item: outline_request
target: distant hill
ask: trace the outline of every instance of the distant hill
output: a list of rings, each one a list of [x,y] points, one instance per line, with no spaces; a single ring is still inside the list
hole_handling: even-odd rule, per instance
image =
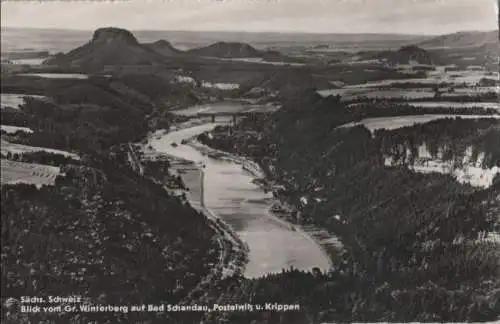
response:
[[[2,52],[1,55],[2,58],[11,60],[22,59],[32,59],[48,57],[50,52],[46,51],[22,51],[20,52]]]
[[[164,63],[166,58],[162,55],[147,46],[140,44],[132,33],[126,30],[117,28],[110,27],[108,28],[102,28],[95,31],[90,42],[71,51],[66,54],[61,53],[46,61],[45,64],[80,66],[85,68],[98,69],[108,65],[156,65]]]
[[[92,104],[101,109],[113,109],[120,112],[121,119],[124,115],[131,116],[136,116],[141,114],[141,110],[150,110],[152,107],[146,104],[141,104],[133,97],[122,92],[117,91],[105,84],[95,84],[89,83],[87,84],[80,84],[55,90],[50,92],[50,96],[59,104]]]
[[[199,31],[163,31],[131,30],[140,43],[151,43],[161,39],[169,40],[179,48],[192,48],[205,46],[223,40],[227,42],[241,42],[250,44],[258,49],[273,47],[310,46],[321,44],[345,48],[378,49],[396,49],[401,46],[434,38],[433,36],[391,34],[325,34],[270,32],[229,32]],[[7,52],[25,50],[27,46],[34,51],[48,50],[51,54],[61,52],[67,52],[86,42],[92,36],[92,32],[79,30],[51,29],[11,28],[2,27],[2,37],[1,41],[2,51]]]
[[[385,51],[378,54],[378,58],[384,60],[390,64],[394,65],[403,64],[417,64],[430,65],[437,64],[439,60],[438,56],[427,51],[415,45],[411,45],[402,47],[397,51]]]
[[[486,44],[499,44],[499,31],[481,32],[471,32],[460,32],[439,36],[432,39],[426,40],[417,44],[419,47],[428,48],[440,48],[447,47],[454,48],[473,47],[477,47],[482,46]]]
[[[165,40],[160,40],[152,43],[147,43],[143,44],[143,45],[160,54],[166,56],[173,56],[178,55],[183,53],[184,52],[176,48],[169,42]]]
[[[218,42],[211,45],[205,47],[190,49],[186,53],[193,55],[212,57],[225,58],[257,58],[265,56],[265,52],[258,50],[249,44],[237,42]]]
[[[268,73],[261,77],[255,79],[241,86],[242,90],[251,92],[260,89],[266,89],[272,92],[277,91],[281,96],[285,97],[289,95],[295,95],[299,92],[304,91],[314,91],[317,89],[321,89],[328,88],[332,86],[326,78],[313,74],[310,70],[301,68],[299,69],[283,69],[277,70],[271,73]]]

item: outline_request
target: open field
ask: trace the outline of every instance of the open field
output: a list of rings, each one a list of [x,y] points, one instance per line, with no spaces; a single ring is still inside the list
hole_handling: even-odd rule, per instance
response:
[[[496,86],[480,84],[488,79],[488,83],[498,82],[498,73],[494,73],[482,71],[443,71],[444,67],[436,67],[436,71],[432,71],[428,72],[426,77],[414,78],[390,79],[386,79],[342,86],[338,86],[338,82],[332,81],[330,82],[337,85],[329,89],[325,88],[319,89],[318,92],[323,97],[339,95],[345,100],[363,97],[370,98],[405,98],[409,100],[425,98],[433,98],[436,94],[435,88],[445,83],[447,87],[451,86],[453,90],[446,88],[440,89],[441,95],[450,98],[466,95],[479,95],[489,93],[500,93],[500,87]]]
[[[46,57],[42,58],[33,58],[21,59],[17,59],[11,60],[13,64],[26,65],[35,66],[40,65],[49,57]]]
[[[2,93],[1,96],[1,107],[2,109],[8,107],[17,109],[20,105],[24,103],[24,97],[27,97],[28,95],[22,94],[12,94]],[[30,95],[28,96],[31,97],[39,98],[43,98],[43,96],[34,95]]]
[[[334,89],[318,90],[317,93],[323,97],[341,95],[341,101],[355,100],[360,98],[373,99],[405,99],[409,101],[413,100],[428,99],[432,99],[436,97],[436,92],[429,88],[390,89],[364,88],[343,88],[339,89]],[[464,96],[477,96],[486,93],[490,91],[485,91],[480,88],[465,88],[460,91],[456,91],[452,93],[442,93],[441,97],[445,97],[451,100]]]
[[[53,185],[57,176],[60,174],[60,168],[58,167],[49,166],[40,164],[19,162],[1,159],[1,184],[14,184],[19,183],[34,184],[38,186],[47,185]]]
[[[85,74],[75,73],[24,73],[18,75],[23,76],[29,76],[45,78],[68,79],[87,79],[90,77],[89,76]]]
[[[8,125],[1,125],[1,130],[7,133],[8,134],[13,134],[19,131],[27,133],[33,133],[33,130],[29,128],[25,127],[12,126]]]
[[[239,84],[231,83],[214,83],[203,81],[201,85],[202,87],[207,88],[214,88],[222,90],[231,90],[238,89],[240,85]]]
[[[3,140],[1,140],[1,153],[5,155],[9,154],[21,154],[25,153],[38,152],[42,151],[50,153],[63,155],[78,160],[79,156],[75,154],[68,152],[60,150],[40,147],[37,147],[25,145],[13,143]]]
[[[450,107],[457,108],[471,108],[480,107],[485,108],[500,109],[500,104],[493,102],[457,102],[435,101],[427,101],[429,102],[423,101],[425,102],[414,102],[408,104],[415,107],[432,108]]]
[[[244,62],[249,62],[253,63],[266,64],[278,66],[303,66],[306,64],[302,63],[289,62],[275,61],[267,61],[262,58],[219,58],[217,59],[225,61]]]
[[[500,119],[500,115],[443,115],[438,114],[434,115],[424,115],[404,116],[386,117],[382,117],[366,118],[359,122],[355,122],[349,123],[339,127],[349,127],[359,125],[363,125],[367,128],[372,132],[378,129],[384,129],[388,130],[400,128],[422,123],[427,123],[431,121],[439,119],[452,118],[462,118],[466,119],[485,118],[493,118]]]
[[[471,86],[475,85],[483,78],[489,78],[498,80],[498,74],[490,75],[490,73],[483,71],[449,71],[447,72],[442,69],[444,67],[440,67],[435,71],[429,72],[426,78],[422,78],[394,79],[390,79],[374,82],[366,82],[368,83],[348,87],[351,88],[356,88],[388,86],[399,84],[413,83],[430,84],[448,83],[455,84],[467,84]]]
[[[435,97],[435,92],[430,89],[423,88],[419,89],[411,89],[403,90],[393,89],[359,88],[342,88],[340,89],[335,89],[321,90],[317,91],[320,95],[324,97],[340,95],[342,101],[351,100],[362,97],[367,99],[382,98],[405,98],[409,100],[416,99],[431,99]]]

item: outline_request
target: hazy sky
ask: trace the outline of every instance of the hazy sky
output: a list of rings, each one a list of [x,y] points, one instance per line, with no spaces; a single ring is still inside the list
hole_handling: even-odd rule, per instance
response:
[[[497,16],[498,6],[497,0],[124,0],[111,2],[98,0],[88,1],[69,0],[40,2],[34,1],[1,1],[1,27],[26,27],[88,29],[109,26],[113,26],[137,30],[205,30],[238,31],[294,31],[328,33],[366,33],[442,34],[463,30],[492,30],[498,28]]]

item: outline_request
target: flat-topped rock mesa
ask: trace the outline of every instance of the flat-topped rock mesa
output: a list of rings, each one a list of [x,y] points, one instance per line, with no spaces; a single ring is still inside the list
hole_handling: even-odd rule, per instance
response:
[[[166,57],[144,45],[139,43],[133,34],[129,30],[111,27],[97,29],[94,33],[92,38],[88,43],[73,50],[65,54],[60,53],[47,61],[43,64],[53,65],[78,66],[91,69],[99,69],[108,66],[133,65],[159,65],[164,64]]]
[[[259,58],[264,56],[266,52],[258,50],[249,44],[237,42],[218,42],[211,45],[205,47],[190,49],[186,53],[193,55],[212,57],[225,58]]]
[[[96,30],[93,35],[91,42],[96,45],[100,44],[103,45],[113,43],[115,44],[120,43],[131,45],[139,45],[139,43],[133,34],[129,31],[124,29],[112,27],[101,28]]]
[[[151,43],[144,43],[143,45],[160,54],[166,56],[176,56],[184,53],[184,52],[176,48],[169,42],[165,40],[158,40],[158,41]]]

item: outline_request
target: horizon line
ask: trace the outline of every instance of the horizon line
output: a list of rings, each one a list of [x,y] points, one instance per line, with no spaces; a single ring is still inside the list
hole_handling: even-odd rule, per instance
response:
[[[89,29],[80,29],[56,27],[30,27],[8,26],[0,26],[2,30],[5,29],[14,29],[37,30],[61,30],[87,32],[92,32],[102,28],[117,28],[135,32],[174,32],[213,33],[235,33],[258,34],[293,34],[316,35],[378,35],[411,36],[438,36],[454,34],[468,32],[472,33],[477,32],[482,33],[499,32],[499,29],[477,30],[470,30],[464,29],[442,34],[410,34],[406,33],[364,32],[353,33],[339,32],[324,32],[302,31],[255,31],[233,30],[193,30],[171,29],[133,29],[114,26],[106,26]]]

